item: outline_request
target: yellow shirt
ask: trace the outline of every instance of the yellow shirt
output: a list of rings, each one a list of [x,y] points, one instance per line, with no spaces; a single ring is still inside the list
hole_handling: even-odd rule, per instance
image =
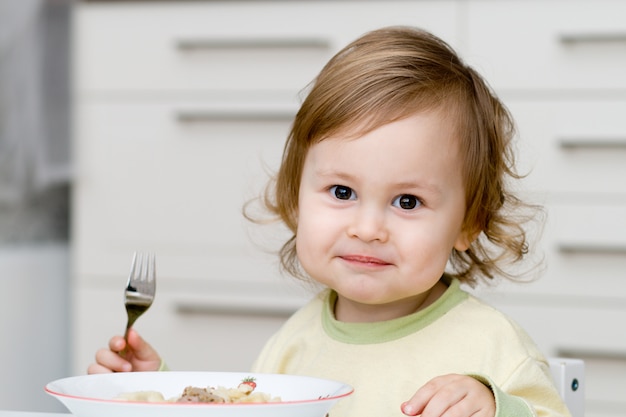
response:
[[[267,343],[254,365],[253,372],[305,375],[342,381],[355,387],[354,394],[339,401],[331,411],[330,417],[404,417],[399,407],[425,383],[436,376],[452,373],[471,375],[490,387],[496,397],[497,417],[564,417],[570,415],[554,387],[547,362],[528,335],[506,316],[462,290],[454,279],[447,290],[436,302],[424,309],[408,316],[388,321],[372,323],[345,323],[334,320],[333,309],[337,294],[327,289],[293,315]]]

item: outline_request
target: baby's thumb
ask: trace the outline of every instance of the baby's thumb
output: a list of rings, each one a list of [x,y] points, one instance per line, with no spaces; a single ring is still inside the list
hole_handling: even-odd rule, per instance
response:
[[[132,349],[134,357],[140,360],[145,361],[150,361],[159,359],[158,353],[140,336],[138,332],[131,328],[127,336],[128,344],[131,349]]]

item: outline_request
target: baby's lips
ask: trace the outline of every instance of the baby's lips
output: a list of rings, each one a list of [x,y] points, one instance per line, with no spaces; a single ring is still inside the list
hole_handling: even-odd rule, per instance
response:
[[[344,255],[342,258],[349,261],[356,262],[375,264],[384,265],[389,265],[390,263],[386,261],[376,257],[361,255]]]

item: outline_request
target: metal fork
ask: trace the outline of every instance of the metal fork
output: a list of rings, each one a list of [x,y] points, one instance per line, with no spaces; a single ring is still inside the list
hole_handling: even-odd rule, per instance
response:
[[[134,253],[130,272],[127,285],[125,289],[124,298],[128,318],[124,338],[127,339],[128,332],[135,322],[152,304],[155,296],[156,284],[155,258],[154,254],[143,255],[142,253]]]

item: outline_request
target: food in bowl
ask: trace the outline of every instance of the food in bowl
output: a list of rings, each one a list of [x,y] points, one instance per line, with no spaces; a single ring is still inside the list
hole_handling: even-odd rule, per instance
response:
[[[205,387],[187,386],[179,396],[168,399],[165,398],[163,394],[157,391],[137,391],[121,393],[116,399],[120,399],[129,401],[152,402],[203,403],[256,403],[277,402],[281,401],[280,397],[274,397],[267,393],[255,391],[257,385],[254,377],[246,377],[236,387],[230,388],[219,386],[215,387],[209,386]]]

